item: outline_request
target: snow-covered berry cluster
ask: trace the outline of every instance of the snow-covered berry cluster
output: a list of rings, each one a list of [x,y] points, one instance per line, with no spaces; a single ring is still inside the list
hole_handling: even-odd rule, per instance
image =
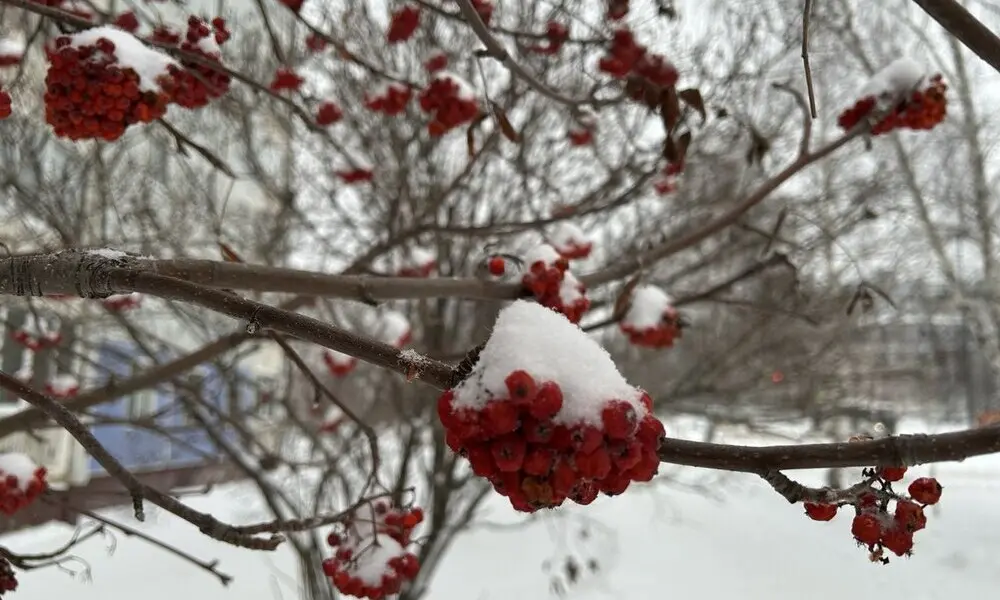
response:
[[[906,467],[883,467],[876,469],[867,469],[862,473],[870,483],[869,487],[850,501],[842,503],[852,505],[855,513],[851,526],[851,532],[855,540],[869,551],[870,561],[887,564],[886,549],[899,557],[912,555],[913,535],[926,527],[927,519],[923,508],[939,502],[943,488],[936,479],[928,477],[917,478],[908,487],[908,495],[897,494],[891,485],[902,480],[906,472]],[[805,502],[804,506],[807,516],[818,521],[831,521],[836,515],[840,505]]]
[[[627,27],[615,30],[606,56],[601,58],[598,65],[599,70],[619,79],[628,79],[627,93],[634,100],[642,100],[651,95],[659,99],[661,89],[675,86],[679,78],[679,73],[675,66],[661,55],[650,52],[647,48],[637,42],[632,32]]]
[[[680,315],[674,306],[674,300],[660,288],[649,285],[639,285],[632,291],[627,310],[620,322],[620,330],[628,336],[630,342],[634,345],[653,348],[672,347],[676,339],[682,336]]]
[[[582,259],[589,256],[593,247],[593,243],[579,227],[571,223],[563,221],[555,225],[547,235],[548,243],[564,258],[568,260]]]
[[[549,21],[546,25],[545,38],[545,42],[540,44],[532,45],[527,48],[534,53],[545,55],[553,55],[559,52],[569,37],[569,30],[567,26],[557,21]]]
[[[391,44],[402,42],[411,38],[418,28],[420,21],[420,10],[418,6],[411,5],[407,5],[391,13],[389,27],[387,33],[387,41]]]
[[[423,511],[420,507],[402,508],[393,506],[387,501],[381,500],[360,507],[333,532],[328,535],[327,542],[335,551],[334,556],[321,562],[324,572],[331,580],[335,588],[345,595],[376,600],[398,593],[405,582],[413,580],[416,576],[420,566],[416,555],[406,549],[412,542],[414,529],[423,521]]]
[[[395,82],[388,82],[365,95],[365,106],[371,111],[391,116],[403,113],[413,94],[412,89],[406,84]]]
[[[418,246],[410,249],[405,261],[400,267],[397,272],[398,276],[403,277],[425,278],[433,274],[437,266],[436,254],[428,248]]]
[[[31,504],[47,487],[46,478],[47,472],[45,468],[38,466],[28,457],[19,453],[5,453],[0,455],[0,513],[10,516]]]
[[[110,311],[115,312],[123,312],[137,308],[141,305],[142,299],[141,294],[135,292],[124,294],[115,294],[102,299],[103,306]]]
[[[62,340],[62,334],[43,320],[30,313],[21,327],[12,331],[11,338],[16,342],[32,352],[36,352],[59,345]]]
[[[6,593],[16,591],[18,587],[18,582],[14,571],[9,561],[5,558],[0,558],[0,597],[3,597]]]
[[[552,311],[530,302],[519,300],[501,311],[492,333],[466,378],[456,387],[444,392],[438,402],[438,412],[450,449],[468,459],[474,473],[489,480],[497,492],[507,497],[515,510],[527,512],[556,507],[569,500],[586,506],[601,493],[611,496],[623,493],[633,481],[649,481],[657,474],[659,462],[657,450],[666,430],[653,414],[651,397],[624,381],[607,352],[580,329]]]
[[[460,77],[452,73],[440,70],[434,73],[428,85],[419,95],[419,103],[422,110],[431,115],[431,121],[428,125],[428,132],[433,136],[440,136],[455,128],[472,121],[479,115],[480,107],[474,90],[470,84]]]
[[[170,93],[172,102],[189,109],[196,109],[207,105],[211,100],[219,98],[226,94],[230,88],[231,78],[226,72],[190,59],[183,59],[180,65],[174,64],[167,67],[172,78]],[[188,20],[188,27],[183,40],[179,45],[180,49],[216,64],[221,64],[221,45],[228,41],[231,35],[227,28],[226,21],[220,17],[215,17],[210,23],[192,15]]]
[[[305,80],[294,71],[294,69],[287,67],[279,67],[275,72],[269,87],[272,92],[291,91],[297,90],[301,87]]]
[[[24,43],[11,39],[0,39],[0,68],[14,66],[21,63],[25,50]]]
[[[74,376],[67,374],[61,374],[54,377],[45,384],[45,393],[58,399],[66,399],[74,397],[78,394],[80,387],[79,382]]]
[[[930,130],[943,121],[947,113],[947,86],[940,73],[927,77],[919,64],[905,57],[894,61],[873,76],[863,87],[855,104],[838,116],[838,126],[847,131],[867,118],[878,119],[872,126],[872,135],[882,135],[897,129]]]
[[[111,141],[118,139],[130,125],[155,121],[165,114],[170,97],[166,89],[173,87],[168,67],[179,64],[165,55],[155,51],[127,33],[112,27],[98,27],[58,38],[46,51],[49,62],[44,99],[47,120],[57,136],[73,140],[100,139]]]
[[[528,270],[522,277],[522,284],[525,289],[531,292],[539,304],[563,314],[573,323],[578,323],[584,314],[590,307],[590,302],[586,295],[586,288],[569,270],[569,263],[555,248],[548,244],[540,244],[526,254],[525,260]]]
[[[325,127],[339,122],[343,117],[343,113],[339,106],[333,102],[328,101],[320,104],[317,110],[316,117],[316,123],[321,126]]]
[[[330,373],[336,377],[343,377],[350,373],[356,368],[358,361],[355,357],[333,350],[325,350],[323,354],[323,361]]]

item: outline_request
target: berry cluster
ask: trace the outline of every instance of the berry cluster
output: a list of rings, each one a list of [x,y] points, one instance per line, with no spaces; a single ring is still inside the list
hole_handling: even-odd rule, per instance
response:
[[[608,0],[608,5],[606,13],[608,19],[615,21],[622,20],[630,11],[629,0]]]
[[[889,112],[872,126],[872,135],[882,135],[898,129],[930,130],[943,121],[947,111],[947,85],[939,73],[929,79],[927,86],[920,90],[915,90],[892,107]],[[864,119],[877,112],[879,104],[875,96],[867,96],[855,102],[855,105],[841,113],[838,118],[838,125],[845,130],[851,129]]]
[[[678,176],[683,172],[685,166],[684,159],[676,162],[668,162],[663,168],[659,176],[654,182],[654,189],[658,195],[663,196],[676,191],[678,186],[677,181]]]
[[[342,110],[333,102],[323,102],[317,110],[316,119],[317,124],[325,127],[339,122],[343,116]]]
[[[45,94],[46,120],[53,128],[56,135],[73,140],[92,139],[117,140],[131,124],[153,122],[165,114],[170,98],[165,89],[172,87],[167,70],[173,61],[147,48],[124,32],[109,27],[88,30],[73,37],[63,36],[56,38],[54,46],[46,49],[49,62]],[[155,69],[160,72],[150,81],[150,75],[139,75]],[[124,43],[129,46],[119,54],[118,43]],[[133,68],[129,63],[143,63],[143,67]]]
[[[567,26],[555,21],[549,21],[546,26],[545,39],[545,43],[529,46],[528,49],[533,52],[544,55],[553,55],[559,52],[569,37],[569,31]]]
[[[126,11],[116,16],[113,22],[114,26],[124,31],[134,34],[140,28],[140,22],[134,11]]]
[[[863,475],[871,481],[871,486],[848,504],[854,505],[855,515],[852,521],[851,532],[857,542],[868,549],[871,561],[886,564],[890,561],[885,555],[886,549],[897,556],[908,556],[912,554],[914,533],[926,527],[927,519],[923,509],[928,505],[936,504],[940,500],[942,488],[936,479],[927,477],[917,478],[908,487],[908,496],[898,494],[892,490],[892,483],[902,481],[907,467],[882,467],[884,468],[864,470]],[[804,504],[807,516],[818,521],[828,521],[834,518],[839,508],[837,504],[808,503]]]
[[[438,400],[438,415],[445,429],[449,447],[469,460],[473,472],[489,480],[497,492],[507,497],[515,510],[528,512],[560,506],[567,499],[582,505],[592,503],[601,492],[611,496],[623,493],[633,481],[650,481],[657,473],[659,462],[657,451],[660,440],[665,434],[663,426],[652,414],[652,400],[643,392],[641,396],[641,410],[624,400],[608,399],[600,410],[600,425],[583,422],[567,424],[558,419],[565,403],[569,402],[559,384],[553,381],[537,381],[525,370],[514,370],[505,378],[506,390],[488,398],[480,409],[456,405],[456,392],[448,389]]]
[[[628,308],[620,323],[620,328],[632,344],[643,347],[656,348],[672,347],[676,339],[680,338],[682,333],[680,316],[669,295],[657,287],[645,285],[636,287],[632,292]]]
[[[58,399],[66,399],[75,397],[78,393],[80,388],[79,383],[76,378],[70,375],[59,375],[54,378],[45,384],[45,393]]]
[[[594,245],[580,228],[568,222],[559,222],[552,230],[547,237],[550,245],[564,258],[568,260],[582,259],[589,256]]]
[[[12,113],[12,100],[9,93],[0,88],[0,120],[8,118]]]
[[[272,92],[291,91],[298,90],[304,82],[304,78],[300,77],[293,69],[286,67],[279,67],[276,71],[269,88]]]
[[[323,354],[323,361],[330,373],[336,377],[341,377],[345,376],[354,370],[358,362],[356,358],[340,352],[332,350],[325,350]]]
[[[525,262],[529,268],[522,278],[522,284],[525,289],[531,292],[539,304],[563,314],[573,323],[578,323],[584,314],[590,307],[590,302],[585,293],[587,288],[569,271],[569,261],[559,254],[558,250],[547,244],[541,244],[526,255]]]
[[[232,78],[225,72],[189,59],[183,59],[181,65],[171,65],[168,69],[174,83],[170,93],[173,102],[185,108],[194,109],[205,106],[213,99],[219,98],[228,92]],[[188,28],[183,41],[178,47],[182,50],[216,64],[221,64],[221,52],[219,45],[224,44],[230,37],[225,20],[219,17],[214,18],[210,23],[192,15],[188,20]]]
[[[11,338],[16,342],[32,352],[37,352],[44,349],[56,346],[63,340],[60,331],[48,329],[42,322],[30,317],[28,321],[20,328],[12,331]]]
[[[405,549],[411,544],[414,530],[423,520],[423,510],[418,507],[406,509],[393,506],[385,501],[378,501],[358,508],[353,515],[342,522],[340,530],[328,534],[327,543],[336,550],[334,556],[322,562],[323,571],[332,581],[337,590],[346,595],[377,600],[398,593],[405,582],[411,581],[416,577],[420,566],[416,555]]]
[[[386,115],[397,115],[403,113],[413,94],[412,89],[403,83],[391,82],[366,95],[365,100],[365,106],[372,111],[382,113]]]
[[[432,119],[428,126],[428,130],[431,136],[440,136],[455,128],[472,121],[479,115],[480,110],[479,105],[472,87],[457,75],[438,70],[434,75],[429,84],[419,95],[419,103],[422,110],[432,115]]]
[[[636,41],[632,32],[626,28],[615,30],[607,56],[601,58],[598,66],[601,71],[620,79],[628,78],[627,92],[632,99],[639,100],[652,96],[659,98],[661,89],[675,86],[680,76],[675,66],[661,55],[649,52],[647,48]]]
[[[5,558],[0,558],[0,597],[9,592],[17,591],[18,583],[15,572],[14,572],[11,563]]]
[[[407,5],[392,13],[387,34],[387,41],[391,44],[402,42],[411,38],[418,28],[420,20],[420,10],[418,6]]]
[[[142,298],[141,294],[135,292],[124,294],[115,294],[102,299],[103,306],[108,310],[114,312],[122,312],[137,308],[141,305]]]
[[[435,73],[444,69],[447,68],[449,61],[448,56],[442,52],[435,52],[426,58],[423,64],[425,70],[429,73]]]
[[[29,505],[44,492],[47,486],[46,479],[47,472],[45,468],[35,466],[30,459],[23,455],[14,453],[0,454],[0,512],[8,517]]]

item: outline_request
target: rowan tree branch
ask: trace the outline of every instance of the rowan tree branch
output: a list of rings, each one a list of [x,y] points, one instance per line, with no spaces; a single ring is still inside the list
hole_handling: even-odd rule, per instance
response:
[[[986,63],[993,67],[996,71],[1000,73],[1000,38],[973,15],[956,0],[911,0],[954,37]]]

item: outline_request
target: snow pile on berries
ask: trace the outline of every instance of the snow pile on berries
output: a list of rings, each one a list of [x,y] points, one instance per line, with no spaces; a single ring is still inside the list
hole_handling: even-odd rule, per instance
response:
[[[323,560],[322,566],[325,573],[341,593],[355,597],[377,599],[398,593],[404,582],[415,578],[419,570],[419,563],[416,555],[406,549],[411,543],[414,529],[423,521],[423,511],[418,507],[406,509],[391,506],[387,501],[381,500],[360,507],[339,525],[339,529],[329,534],[326,542],[336,550],[334,557]]]
[[[138,76],[138,86],[141,91],[152,92],[161,92],[160,79],[169,72],[171,66],[179,67],[179,63],[165,54],[146,45],[129,33],[111,26],[102,26],[85,30],[69,36],[69,47],[76,49],[87,47],[99,47],[98,44],[103,38],[112,44],[113,61],[106,66],[116,66],[122,69],[132,69]]]
[[[5,453],[0,455],[0,513],[10,516],[32,503],[46,489],[46,468],[37,466],[29,457],[19,453]]]
[[[649,285],[640,285],[632,291],[628,308],[620,323],[620,329],[628,336],[631,343],[640,346],[659,348],[673,346],[675,339],[681,337],[679,314],[673,304],[673,299],[662,289]]]
[[[533,294],[538,303],[564,315],[573,323],[578,323],[591,304],[586,296],[586,288],[569,270],[568,260],[549,244],[540,244],[529,251],[525,256],[525,263],[529,269],[522,278],[522,286]]]
[[[0,67],[5,67],[19,64],[23,57],[25,50],[25,46],[23,42],[19,40],[9,39],[0,39]]]
[[[930,130],[942,121],[946,115],[947,100],[945,94],[947,87],[939,73],[929,77],[921,65],[909,58],[901,58],[892,62],[875,74],[861,87],[856,103],[838,116],[838,125],[847,131],[869,116],[877,115],[878,121],[872,126],[872,133],[877,136],[897,129]]]
[[[567,222],[560,222],[549,232],[548,239],[550,245],[563,257],[569,260],[586,258],[591,252],[593,244],[582,230],[574,224]]]
[[[141,303],[141,294],[134,292],[123,294],[114,294],[103,299],[102,304],[109,310],[115,312],[127,311],[138,307]]]
[[[75,396],[79,391],[80,386],[78,381],[74,376],[67,374],[61,374],[54,377],[46,384],[45,389],[46,393],[57,398],[69,398]]]
[[[502,310],[476,364],[461,384],[441,395],[437,408],[450,449],[468,458],[474,473],[488,479],[516,510],[527,512],[559,506],[567,499],[589,505],[601,492],[612,496],[624,492],[632,481],[648,481],[656,474],[659,463],[657,448],[665,432],[662,424],[652,414],[652,398],[623,379],[608,352],[563,316],[529,301],[518,301]]]
[[[324,351],[323,356],[323,360],[329,372],[336,377],[341,377],[345,376],[354,370],[358,362],[356,358],[344,353],[330,349]]]

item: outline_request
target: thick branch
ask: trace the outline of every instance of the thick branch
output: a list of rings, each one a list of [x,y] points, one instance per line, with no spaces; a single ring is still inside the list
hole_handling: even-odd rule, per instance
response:
[[[1000,38],[974,16],[956,0],[913,0],[913,2],[970,50],[1000,73]]]

